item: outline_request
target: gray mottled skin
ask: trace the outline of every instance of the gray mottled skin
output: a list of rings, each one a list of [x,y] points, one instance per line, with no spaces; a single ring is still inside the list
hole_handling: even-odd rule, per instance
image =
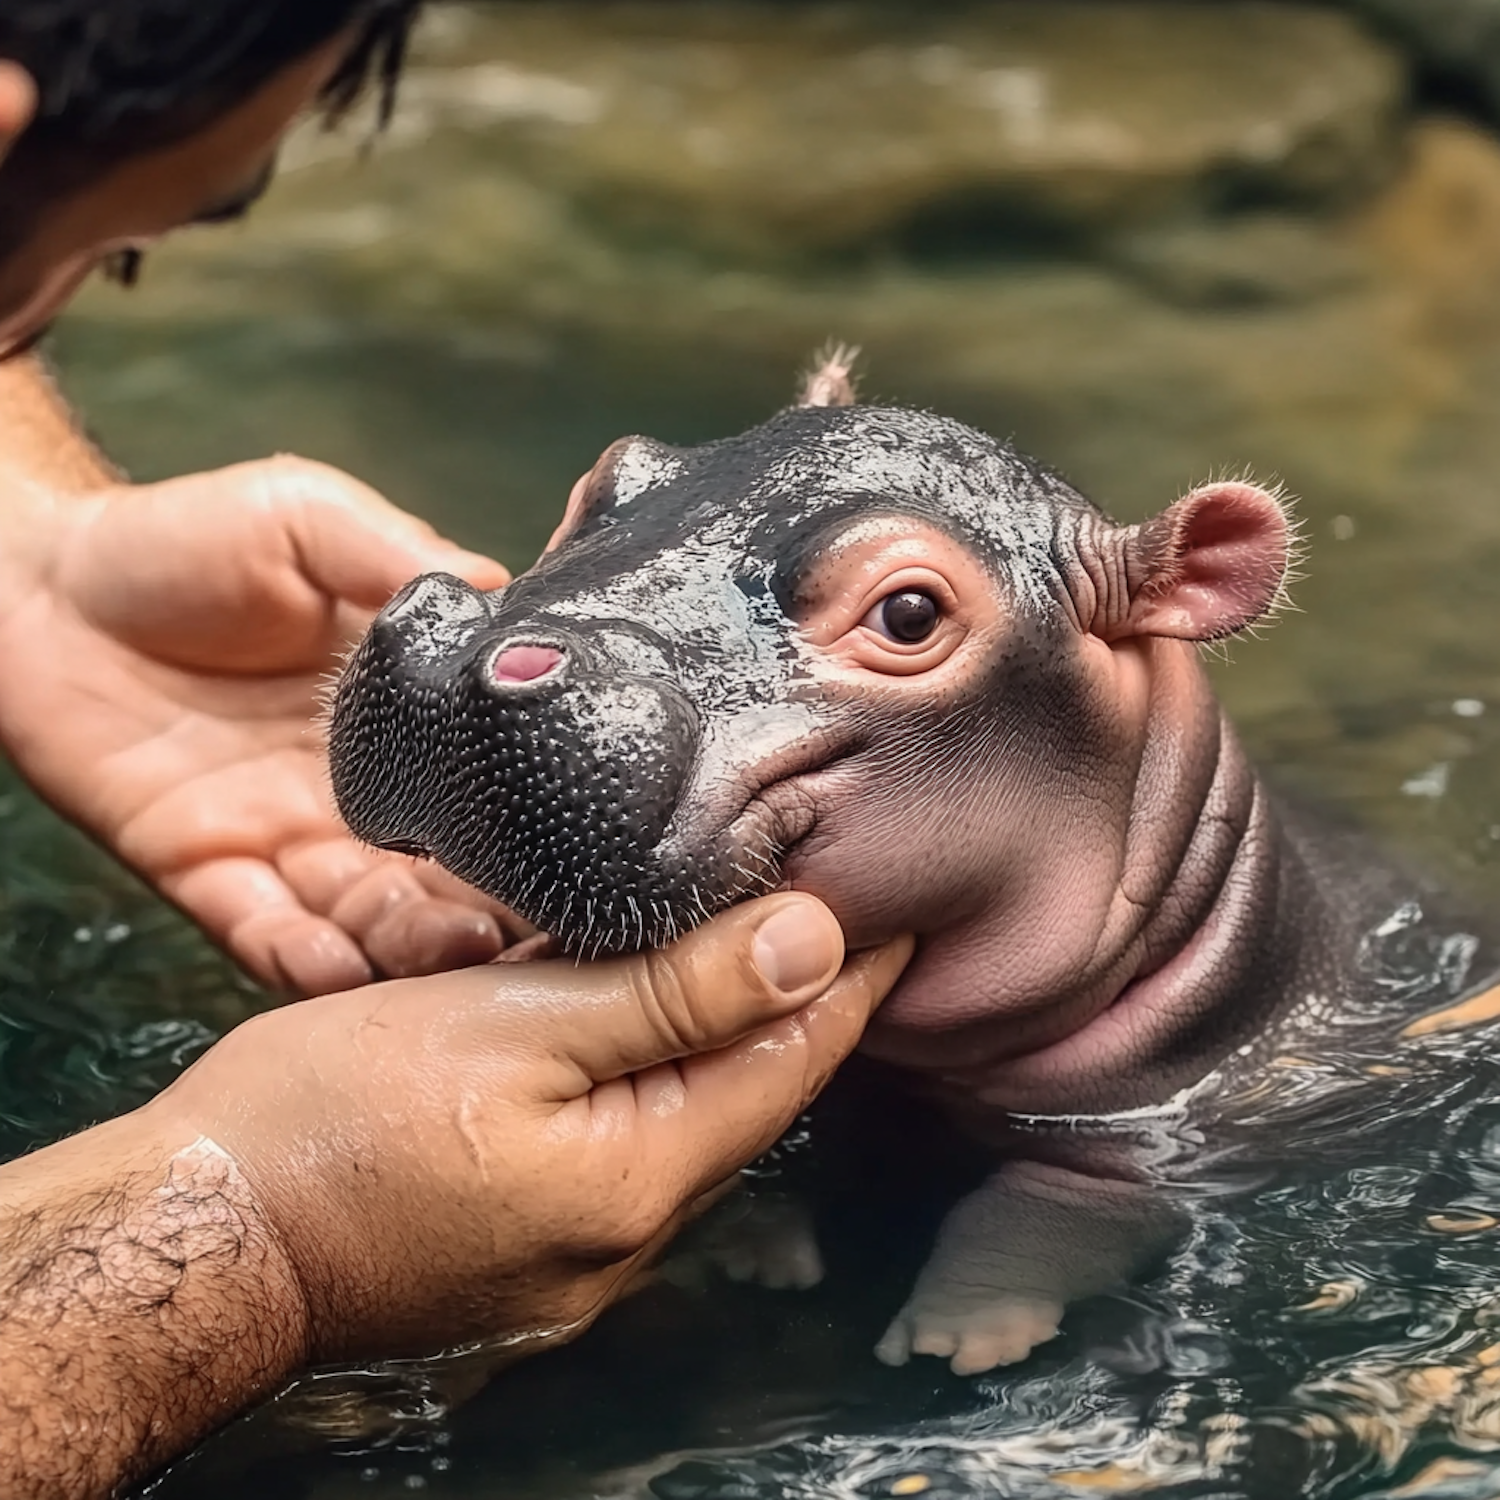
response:
[[[919,952],[867,1034],[866,1051],[902,1069],[970,1131],[1004,1145],[1017,1115],[1089,1116],[1158,1106],[1224,1063],[1253,1068],[1301,1016],[1358,1005],[1353,955],[1368,912],[1332,902],[1316,842],[1271,801],[1246,760],[1199,666],[1194,643],[1239,630],[1274,604],[1286,564],[1287,524],[1274,498],[1245,484],[1207,486],[1141,527],[1119,527],[1062,481],[1004,445],[948,419],[899,409],[836,405],[793,408],[741,437],[682,451],[639,437],[614,445],[576,491],[554,549],[505,592],[484,596],[448,577],[419,580],[390,604],[350,662],[331,726],[335,788],[349,824],[371,842],[431,855],[586,956],[659,943],[740,898],[786,883],[827,899],[856,947],[915,930]],[[1025,1147],[949,1215],[931,1262],[878,1350],[888,1361],[933,1351],[967,1371],[1019,1358],[1054,1330],[1066,1301],[1116,1281],[1171,1228],[1127,1157],[1032,1131]],[[909,531],[956,580],[951,626],[960,644],[933,671],[900,677],[852,665],[838,653],[859,633],[828,623],[863,584],[859,548]],[[557,665],[526,681],[497,680],[497,660],[518,646],[545,648]],[[772,1279],[807,1280],[810,1252],[793,1247]]]

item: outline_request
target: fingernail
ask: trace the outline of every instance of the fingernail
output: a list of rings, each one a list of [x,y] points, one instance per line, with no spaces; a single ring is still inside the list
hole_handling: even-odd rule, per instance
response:
[[[817,906],[799,901],[781,908],[771,914],[758,929],[753,943],[752,958],[756,967],[771,986],[784,992],[794,992],[831,973],[839,958],[838,929]]]

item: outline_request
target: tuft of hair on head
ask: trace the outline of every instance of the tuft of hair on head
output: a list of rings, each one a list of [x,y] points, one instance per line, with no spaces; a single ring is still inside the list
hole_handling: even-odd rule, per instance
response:
[[[833,343],[824,347],[814,358],[812,366],[804,375],[797,402],[797,407],[847,407],[857,403],[857,393],[854,366],[861,352],[857,346]]]

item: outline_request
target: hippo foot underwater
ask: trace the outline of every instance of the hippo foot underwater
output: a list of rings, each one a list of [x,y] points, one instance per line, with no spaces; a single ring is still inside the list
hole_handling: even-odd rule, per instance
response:
[[[576,486],[546,555],[507,589],[487,595],[443,574],[417,580],[388,604],[350,660],[332,711],[334,791],[350,828],[373,844],[434,858],[584,957],[661,944],[736,901],[785,885],[818,894],[838,915],[852,949],[914,931],[918,951],[862,1044],[1001,1162],[947,1217],[927,1267],[878,1348],[888,1362],[931,1352],[970,1372],[1018,1359],[1053,1333],[1067,1303],[1118,1283],[1181,1228],[1134,1122],[1213,1076],[1251,1077],[1293,1044],[1379,1008],[1360,961],[1362,935],[1400,899],[1395,878],[1266,793],[1209,688],[1196,648],[1262,621],[1281,600],[1293,533],[1280,497],[1245,481],[1205,484],[1141,525],[1120,526],[1057,476],[1005,445],[943,416],[857,403],[838,359],[810,379],[802,403],[741,436],[684,450],[639,437],[616,442]],[[761,1236],[759,1249],[728,1252],[731,1270],[795,1285],[813,1278],[817,1250]]]
[[[1091,1178],[1039,1162],[1011,1160],[957,1202],[944,1218],[933,1249],[908,1298],[876,1346],[875,1355],[889,1365],[905,1364],[914,1353],[947,1358],[956,1374],[971,1374],[1018,1362],[1057,1333],[1068,1303],[1115,1288],[1172,1242],[1185,1225],[1155,1189],[1130,1181]],[[734,1280],[773,1289],[808,1289],[823,1280],[823,1263],[812,1215],[804,1203],[785,1193],[739,1192],[713,1209],[690,1234],[691,1253]]]

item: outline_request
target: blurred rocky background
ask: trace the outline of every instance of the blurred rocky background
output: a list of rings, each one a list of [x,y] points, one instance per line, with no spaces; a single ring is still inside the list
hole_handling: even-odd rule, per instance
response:
[[[1500,4],[1493,0],[1333,0],[1387,32],[1394,41],[1408,49],[1419,66],[1466,90],[1489,111],[1500,107]]]
[[[787,400],[797,368],[830,337],[864,346],[868,394],[943,408],[1037,451],[1118,514],[1139,516],[1212,472],[1250,470],[1301,495],[1309,555],[1294,614],[1222,676],[1227,697],[1263,753],[1367,796],[1379,821],[1417,820],[1490,850],[1461,789],[1476,776],[1500,806],[1500,773],[1476,736],[1500,714],[1500,500],[1500,0],[988,0],[984,3],[736,0],[439,4],[427,19],[392,130],[363,154],[364,122],[300,135],[270,198],[245,227],[198,232],[153,253],[137,292],[98,287],[63,327],[57,348],[70,384],[110,448],[142,477],[290,447],[346,465],[461,536],[524,566],[546,536],[573,478],[622,431],[695,442],[747,426]]]

